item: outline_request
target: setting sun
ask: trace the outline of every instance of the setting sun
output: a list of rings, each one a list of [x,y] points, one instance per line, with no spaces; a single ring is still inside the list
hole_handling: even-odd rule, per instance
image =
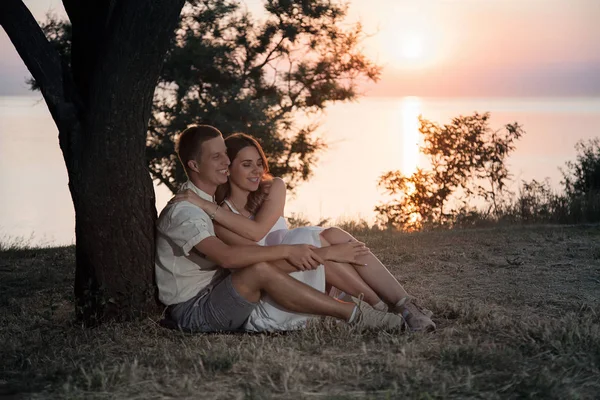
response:
[[[396,0],[385,1],[380,7],[386,11],[377,13],[366,6],[360,6],[360,18],[365,20],[365,26],[370,25],[375,33],[368,41],[367,52],[384,65],[387,71],[410,70],[421,70],[441,67],[456,48],[456,32],[448,26],[446,13],[440,13],[440,6],[430,2],[416,2]]]
[[[434,30],[427,31],[423,30],[418,27],[397,27],[395,26],[386,28],[381,35],[378,47],[378,53],[389,66],[396,68],[422,69],[436,65],[441,61],[440,46],[440,40],[437,34]]]
[[[381,54],[390,62],[395,66],[412,67],[425,67],[435,58],[434,49],[432,45],[432,40],[428,35],[414,30],[394,29],[394,32],[388,32],[383,40],[383,50]]]
[[[422,57],[424,53],[423,41],[421,37],[415,34],[409,34],[402,39],[400,43],[400,57],[411,60],[416,60]]]

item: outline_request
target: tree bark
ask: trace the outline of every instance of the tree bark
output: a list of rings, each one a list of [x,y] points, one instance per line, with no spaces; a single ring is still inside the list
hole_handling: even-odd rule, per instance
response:
[[[99,58],[89,84],[89,109],[95,111],[86,116],[85,135],[81,152],[77,155],[81,167],[77,175],[79,182],[71,188],[75,202],[77,249],[77,267],[75,290],[85,319],[93,321],[98,309],[102,317],[119,318],[143,313],[156,307],[154,277],[154,223],[156,219],[155,197],[145,158],[146,132],[151,110],[152,98],[163,60],[176,25],[183,1],[164,0],[120,2],[115,8],[108,23],[108,36],[104,45],[105,51]]]
[[[89,326],[108,319],[127,319],[156,309],[154,277],[154,223],[156,219],[155,197],[145,157],[146,135],[154,90],[164,58],[175,29],[184,0],[134,0],[110,3],[109,8],[95,15],[81,13],[87,3],[66,4],[70,16],[75,16],[73,41],[79,43],[79,61],[72,66],[74,79],[53,50],[29,12],[20,0],[2,0],[0,21],[40,87],[59,130],[61,145],[69,176],[69,184],[76,215],[76,265],[75,294],[78,301],[78,314]],[[89,24],[94,29],[104,28],[101,41],[81,24]],[[87,39],[91,50],[83,50]],[[75,37],[77,32],[84,40]]]

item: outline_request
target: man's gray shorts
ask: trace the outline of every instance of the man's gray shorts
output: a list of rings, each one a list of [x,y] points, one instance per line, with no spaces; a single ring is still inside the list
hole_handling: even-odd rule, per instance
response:
[[[240,331],[254,308],[256,304],[246,300],[236,291],[232,284],[232,275],[228,274],[225,278],[217,282],[213,282],[188,301],[167,307],[167,311],[172,320],[177,324],[180,329],[193,332],[209,332]]]

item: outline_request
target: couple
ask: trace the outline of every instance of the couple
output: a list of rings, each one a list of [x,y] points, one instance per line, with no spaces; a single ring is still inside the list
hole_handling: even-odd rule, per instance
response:
[[[283,215],[287,189],[281,179],[270,177],[266,158],[258,142],[249,135],[235,134],[225,140],[216,128],[206,125],[188,127],[179,137],[176,150],[189,179],[163,210],[157,222],[157,249],[155,269],[160,301],[167,305],[166,317],[182,329],[195,332],[240,331],[279,331],[302,328],[314,316],[331,316],[360,329],[401,329],[407,327],[414,331],[428,331],[436,329],[429,314],[420,309],[389,271],[364,245],[340,228],[305,227],[288,230]],[[324,294],[331,286],[352,296],[348,303]]]

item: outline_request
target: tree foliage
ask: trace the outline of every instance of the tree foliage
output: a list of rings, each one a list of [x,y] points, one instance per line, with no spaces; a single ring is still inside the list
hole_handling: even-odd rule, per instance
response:
[[[421,118],[419,130],[423,138],[423,144],[419,149],[429,159],[430,169],[419,169],[409,177],[400,171],[391,171],[380,177],[379,184],[390,195],[398,197],[375,208],[381,223],[407,230],[411,230],[433,226],[442,226],[452,224],[457,215],[468,212],[468,201],[478,197],[490,204],[488,212],[498,213],[500,209],[500,201],[510,175],[505,160],[515,148],[515,143],[524,133],[520,125],[516,123],[508,124],[501,130],[493,130],[489,125],[490,113],[475,113],[470,116],[460,116],[452,119],[451,123],[441,126],[434,122]]]
[[[195,0],[188,3],[183,10],[180,23],[163,67],[154,101],[147,141],[147,157],[152,177],[174,192],[186,177],[174,154],[174,142],[178,133],[191,123],[205,123],[215,125],[226,135],[237,131],[255,135],[263,145],[273,174],[285,178],[290,188],[310,177],[319,153],[327,144],[316,136],[319,114],[331,102],[351,100],[357,96],[357,85],[363,80],[377,80],[381,70],[361,52],[360,43],[365,35],[360,24],[348,24],[346,20],[347,6],[340,1],[324,0],[302,1],[294,0],[266,0],[264,17],[259,18],[250,14],[239,0]],[[68,24],[52,18],[43,28],[64,55],[69,51],[70,30]]]
[[[587,141],[580,141],[576,144],[575,148],[577,152],[576,160],[567,162],[565,171],[563,170],[563,183],[566,194],[571,197],[594,194],[598,195],[600,192],[600,138],[594,138]]]

